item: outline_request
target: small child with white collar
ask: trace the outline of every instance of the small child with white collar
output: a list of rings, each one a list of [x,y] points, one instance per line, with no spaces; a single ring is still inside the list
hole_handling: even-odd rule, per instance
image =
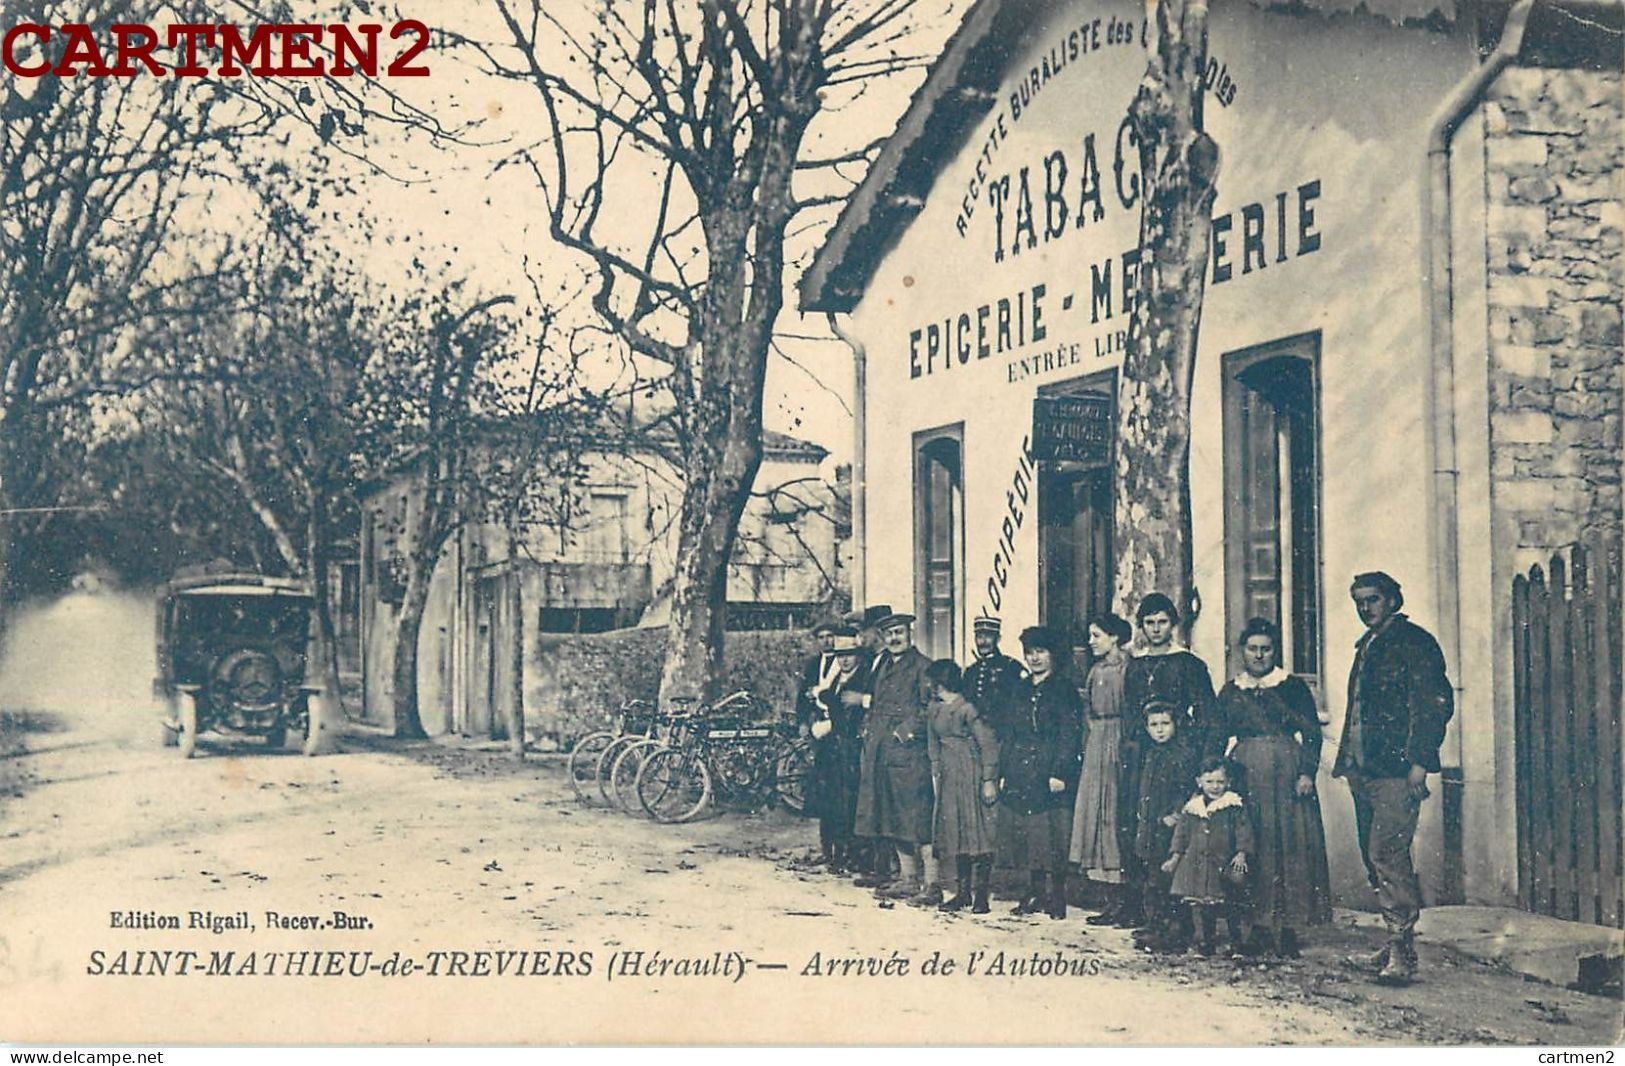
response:
[[[1246,937],[1246,880],[1249,869],[1248,856],[1254,847],[1251,820],[1242,797],[1231,789],[1232,779],[1226,759],[1214,756],[1202,760],[1196,777],[1197,791],[1182,809],[1175,829],[1168,859],[1161,865],[1164,871],[1174,873],[1170,893],[1190,905],[1191,916],[1198,930],[1198,953],[1207,957],[1214,954],[1217,919],[1222,911],[1234,955]]]

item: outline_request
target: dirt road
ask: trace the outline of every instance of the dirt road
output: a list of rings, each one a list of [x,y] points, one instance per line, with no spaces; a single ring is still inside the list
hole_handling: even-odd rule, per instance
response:
[[[1427,981],[1407,991],[1380,990],[1337,970],[1331,959],[1360,936],[1347,930],[1319,939],[1302,962],[1272,969],[1193,959],[1160,962],[1131,952],[1125,933],[1090,930],[1079,920],[953,917],[880,905],[845,881],[797,868],[815,834],[810,825],[781,815],[730,817],[670,828],[575,804],[557,760],[516,765],[504,754],[352,740],[346,753],[315,759],[214,745],[190,763],[159,747],[149,712],[103,707],[4,717],[0,801],[0,1039],[35,1041],[423,1042],[818,1041],[990,1041],[1120,1043],[1604,1042],[1618,1029],[1618,1004],[1535,985],[1426,950]],[[115,928],[174,916],[182,929]],[[194,910],[227,929],[187,928]],[[932,957],[954,961],[953,973],[926,973]]]

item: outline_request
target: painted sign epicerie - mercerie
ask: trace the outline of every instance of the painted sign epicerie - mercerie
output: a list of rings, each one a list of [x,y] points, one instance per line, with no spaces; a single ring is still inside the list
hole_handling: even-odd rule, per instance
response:
[[[952,225],[958,238],[1002,272],[1023,259],[1042,262],[1036,283],[1029,268],[1004,291],[983,291],[963,306],[909,328],[906,347],[909,380],[920,380],[986,360],[1001,358],[1004,383],[1071,376],[1087,364],[1117,357],[1123,350],[1138,286],[1139,248],[1122,246],[1125,236],[1137,229],[1141,186],[1137,136],[1126,109],[1133,85],[1122,80],[1123,70],[1136,66],[1144,25],[1133,18],[1095,17],[1061,29],[1031,63],[1011,73],[969,159],[971,174],[946,186],[958,199]],[[1323,183],[1317,178],[1287,187],[1213,216],[1209,282],[1216,286],[1317,251],[1322,239],[1316,214]],[[1044,137],[1016,136],[1058,85],[1078,104],[1071,127],[1046,145]],[[1211,100],[1228,109],[1239,88],[1222,58],[1210,60],[1204,78]]]

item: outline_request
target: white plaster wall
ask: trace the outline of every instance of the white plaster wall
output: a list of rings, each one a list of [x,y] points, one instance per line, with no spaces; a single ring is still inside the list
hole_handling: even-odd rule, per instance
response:
[[[1346,598],[1347,581],[1357,571],[1384,568],[1405,585],[1410,616],[1435,629],[1430,557],[1426,333],[1420,280],[1419,203],[1428,117],[1444,94],[1475,62],[1466,35],[1399,29],[1376,17],[1268,14],[1246,4],[1224,3],[1212,12],[1211,53],[1237,86],[1230,107],[1208,95],[1207,123],[1223,152],[1215,217],[1236,213],[1229,238],[1233,278],[1207,290],[1193,407],[1192,491],[1196,577],[1206,607],[1193,633],[1194,649],[1222,676],[1227,637],[1243,620],[1224,618],[1222,416],[1219,366],[1221,354],[1311,330],[1321,330],[1322,569],[1327,767],[1335,754],[1353,645],[1363,631]],[[869,351],[869,600],[907,606],[912,600],[912,437],[917,430],[964,422],[967,523],[966,620],[987,603],[985,584],[1036,387],[1116,365],[1118,354],[1095,355],[1095,346],[1125,321],[1090,322],[1089,265],[1137,242],[1138,209],[1125,210],[1112,193],[1111,143],[1144,65],[1141,51],[1111,45],[1068,64],[1014,123],[1002,102],[943,170],[924,208],[883,263],[854,315],[854,329]],[[1009,132],[991,153],[991,173],[1012,173],[1026,163],[1036,198],[1043,186],[1043,158],[1058,147],[1076,167],[1083,134],[1093,131],[1106,192],[1104,220],[994,264],[991,210],[984,196],[962,239],[955,226],[962,196],[1001,111]],[[1011,384],[1009,357],[995,356],[910,379],[909,330],[1041,283],[1046,284],[1046,343],[1023,348],[1019,356],[1076,342],[1084,357],[1062,370]],[[1037,617],[1036,524],[1029,516],[1015,536],[1015,561],[1000,611],[1010,633]],[[1347,791],[1323,777],[1323,802],[1337,885],[1364,900]],[[1137,19],[1140,6],[1082,0],[1062,6],[1011,68],[1024,71],[1070,28],[1095,19]],[[1254,201],[1265,206],[1267,266],[1242,273],[1240,206]],[[1296,189],[1317,179],[1319,250],[1296,256]],[[1418,854],[1436,891],[1440,803],[1428,804]],[[1288,192],[1289,258],[1276,262],[1275,194]]]

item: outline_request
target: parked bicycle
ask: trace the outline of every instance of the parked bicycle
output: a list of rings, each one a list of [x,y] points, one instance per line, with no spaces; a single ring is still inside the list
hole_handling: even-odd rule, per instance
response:
[[[633,786],[639,802],[648,816],[665,823],[685,822],[700,816],[717,801],[732,805],[782,804],[798,814],[805,809],[805,786],[812,767],[811,740],[799,737],[795,723],[774,719],[764,703],[748,693],[737,693],[711,707],[709,713],[692,721],[676,742],[643,753]]]
[[[711,709],[687,698],[673,701],[675,709],[669,713],[657,715],[654,729],[644,739],[631,739],[604,754],[599,785],[612,805],[627,813],[642,813],[636,793],[637,774],[646,758],[654,752],[670,746],[681,746],[685,743],[686,733],[696,719],[711,713]]]
[[[602,789],[599,783],[599,768],[603,758],[619,742],[627,738],[644,739],[650,735],[655,725],[655,707],[650,702],[639,699],[631,699],[622,704],[610,729],[594,731],[580,737],[572,748],[568,761],[570,783],[577,800],[584,803],[592,803],[594,794],[602,797]]]

